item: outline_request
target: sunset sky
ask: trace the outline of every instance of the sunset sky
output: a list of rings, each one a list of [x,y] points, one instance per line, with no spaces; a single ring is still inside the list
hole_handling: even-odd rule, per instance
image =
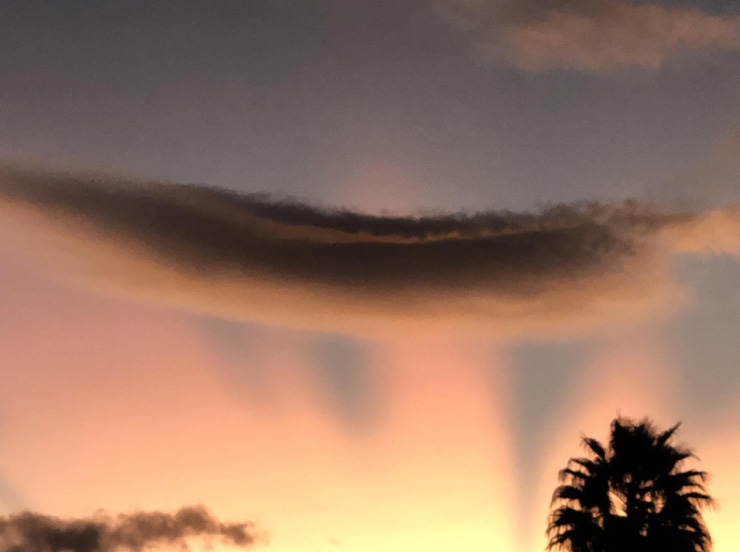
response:
[[[282,552],[531,552],[544,550],[549,499],[568,457],[581,454],[580,435],[604,439],[614,416],[651,417],[661,428],[683,421],[678,438],[696,451],[720,507],[705,515],[718,552],[740,552],[740,19],[740,8],[733,0],[401,0],[79,1],[25,0],[0,7],[0,517],[24,510],[65,519],[154,511],[169,512],[201,504],[225,525],[207,525],[219,552],[249,549]],[[241,545],[229,523],[248,523]]]

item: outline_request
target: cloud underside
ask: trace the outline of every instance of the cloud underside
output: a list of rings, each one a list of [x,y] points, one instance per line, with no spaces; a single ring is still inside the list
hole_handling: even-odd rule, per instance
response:
[[[293,202],[274,202],[263,196],[245,196],[209,188],[157,183],[138,183],[109,178],[53,174],[6,169],[0,172],[0,235],[10,251],[52,264],[55,272],[70,275],[90,285],[146,297],[194,311],[273,324],[367,334],[393,334],[404,329],[430,327],[477,329],[503,336],[565,334],[664,311],[682,300],[682,291],[671,279],[665,265],[675,250],[703,252],[711,245],[726,253],[737,250],[738,216],[732,209],[702,215],[664,212],[640,203],[560,205],[535,213],[492,212],[431,217],[374,217],[343,211],[323,210]]]
[[[568,0],[557,2],[534,0],[498,1],[447,0],[450,4],[446,13],[454,13],[454,21],[466,29],[485,60],[510,64],[524,70],[539,71],[562,69],[589,72],[608,72],[616,69],[635,67],[651,70],[658,69],[670,60],[684,58],[689,54],[737,50],[740,46],[740,16],[714,15],[695,9],[613,0]]]
[[[196,541],[206,545],[222,544],[241,549],[249,548],[259,539],[251,523],[222,523],[201,506],[183,508],[173,513],[150,511],[113,516],[103,513],[89,518],[65,519],[28,512],[0,518],[0,545],[5,552],[142,552],[160,547],[177,548],[184,551],[190,550],[189,545]]]

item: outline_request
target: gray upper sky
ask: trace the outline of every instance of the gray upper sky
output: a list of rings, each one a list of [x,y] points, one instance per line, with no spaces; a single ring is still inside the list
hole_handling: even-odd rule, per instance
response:
[[[739,122],[740,52],[732,47],[693,49],[678,44],[660,67],[550,68],[536,70],[480,55],[480,41],[500,35],[502,25],[531,16],[509,16],[504,1],[492,2],[485,17],[460,7],[470,3],[448,0],[341,1],[125,2],[32,1],[5,3],[0,20],[0,149],[6,152],[160,178],[291,195],[322,203],[340,203],[368,210],[414,211],[420,208],[524,208],[547,201],[633,196],[690,197],[686,182],[702,179],[704,199],[728,197],[727,177],[717,178],[717,150],[737,132]],[[731,13],[733,2],[664,3],[671,12],[700,8],[714,14]],[[540,20],[548,14],[532,0],[529,10]],[[471,31],[469,22],[481,20],[483,28]],[[458,19],[449,15],[451,7],[458,9]]]

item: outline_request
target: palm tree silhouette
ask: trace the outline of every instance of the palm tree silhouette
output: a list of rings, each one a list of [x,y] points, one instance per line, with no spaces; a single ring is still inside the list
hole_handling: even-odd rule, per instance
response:
[[[606,447],[595,439],[584,436],[582,440],[589,457],[571,458],[560,474],[561,485],[554,491],[547,532],[549,540],[548,550],[559,549],[574,552],[707,552],[711,549],[711,539],[700,512],[702,507],[714,505],[705,488],[706,472],[682,469],[686,460],[695,457],[691,450],[671,442],[680,424],[659,433],[649,420],[634,421],[619,417],[612,422],[609,443]]]

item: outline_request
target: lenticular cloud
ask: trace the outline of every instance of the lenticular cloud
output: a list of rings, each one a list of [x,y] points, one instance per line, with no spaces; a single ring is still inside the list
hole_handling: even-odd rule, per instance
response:
[[[474,328],[506,336],[557,335],[661,312],[680,303],[685,295],[666,270],[669,257],[678,252],[701,253],[712,250],[724,253],[740,252],[740,216],[736,207],[706,213],[668,212],[633,200],[614,204],[587,203],[551,206],[531,214],[496,211],[428,217],[384,217],[317,208],[292,201],[275,201],[264,195],[244,195],[200,186],[137,182],[109,177],[46,173],[5,168],[0,171],[0,235],[7,251],[43,262],[57,272],[98,288],[133,294],[198,312],[282,325],[360,333],[392,333],[413,327]]]

